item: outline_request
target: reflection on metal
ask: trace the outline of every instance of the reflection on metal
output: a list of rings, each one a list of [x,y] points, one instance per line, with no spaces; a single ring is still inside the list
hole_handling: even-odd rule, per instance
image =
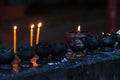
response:
[[[36,59],[37,61],[39,57],[36,55],[34,55],[36,56],[31,59],[31,63],[33,64],[33,68],[34,66],[35,68],[39,66],[40,65],[36,63]]]
[[[13,72],[19,72],[20,70],[19,64],[17,64],[21,61],[17,56],[16,54],[15,57],[12,63],[13,67]]]
[[[13,64],[13,71],[15,72],[19,72],[20,70],[19,65],[17,64]]]
[[[16,73],[20,71],[21,68],[20,68],[19,64],[21,60],[16,56],[15,57],[15,58],[13,62],[12,61],[13,68],[13,72],[17,72]],[[31,63],[33,64],[33,68],[36,68],[40,65],[36,63],[36,59],[37,61],[39,57],[36,55],[31,59]]]

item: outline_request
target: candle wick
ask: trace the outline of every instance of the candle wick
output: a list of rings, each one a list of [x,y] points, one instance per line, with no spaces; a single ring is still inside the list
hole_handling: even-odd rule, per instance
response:
[[[78,34],[80,34],[80,31],[77,31]]]

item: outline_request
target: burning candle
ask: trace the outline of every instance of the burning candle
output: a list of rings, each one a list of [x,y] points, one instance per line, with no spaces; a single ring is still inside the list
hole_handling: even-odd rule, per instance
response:
[[[40,34],[40,28],[42,25],[41,21],[40,23],[38,23],[37,31],[36,40],[36,46],[39,42]]]
[[[14,29],[13,34],[14,34],[13,39],[14,37],[13,41],[14,39],[13,46],[14,50],[13,50],[15,54],[16,52],[16,32],[17,26],[14,26],[13,29]]]
[[[30,46],[33,47],[33,32],[34,24],[32,24],[30,28]]]

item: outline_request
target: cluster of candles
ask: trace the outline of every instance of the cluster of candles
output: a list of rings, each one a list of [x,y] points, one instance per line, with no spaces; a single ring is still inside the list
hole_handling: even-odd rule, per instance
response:
[[[14,26],[13,29],[13,50],[15,54],[17,50],[17,43],[16,45],[17,40],[16,35],[17,37],[17,31],[16,33],[17,29],[17,26]],[[40,34],[40,29],[42,25],[42,23],[40,21],[37,26],[37,30],[36,39],[36,46],[39,42]],[[36,25],[32,24],[31,23],[30,30],[30,46],[33,47],[33,36],[34,26]]]

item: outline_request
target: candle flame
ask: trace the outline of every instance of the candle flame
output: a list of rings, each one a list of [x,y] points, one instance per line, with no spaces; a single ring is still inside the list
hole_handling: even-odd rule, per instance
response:
[[[106,33],[102,32],[102,36],[103,35]]]
[[[31,28],[34,28],[35,25],[33,24],[32,23]]]
[[[111,36],[111,34],[109,33],[106,34],[109,36]]]
[[[80,26],[79,24],[77,31],[80,32]]]
[[[17,26],[14,26],[14,30],[18,29],[17,28]]]
[[[38,24],[38,27],[41,27],[42,25],[42,23],[40,21]]]

